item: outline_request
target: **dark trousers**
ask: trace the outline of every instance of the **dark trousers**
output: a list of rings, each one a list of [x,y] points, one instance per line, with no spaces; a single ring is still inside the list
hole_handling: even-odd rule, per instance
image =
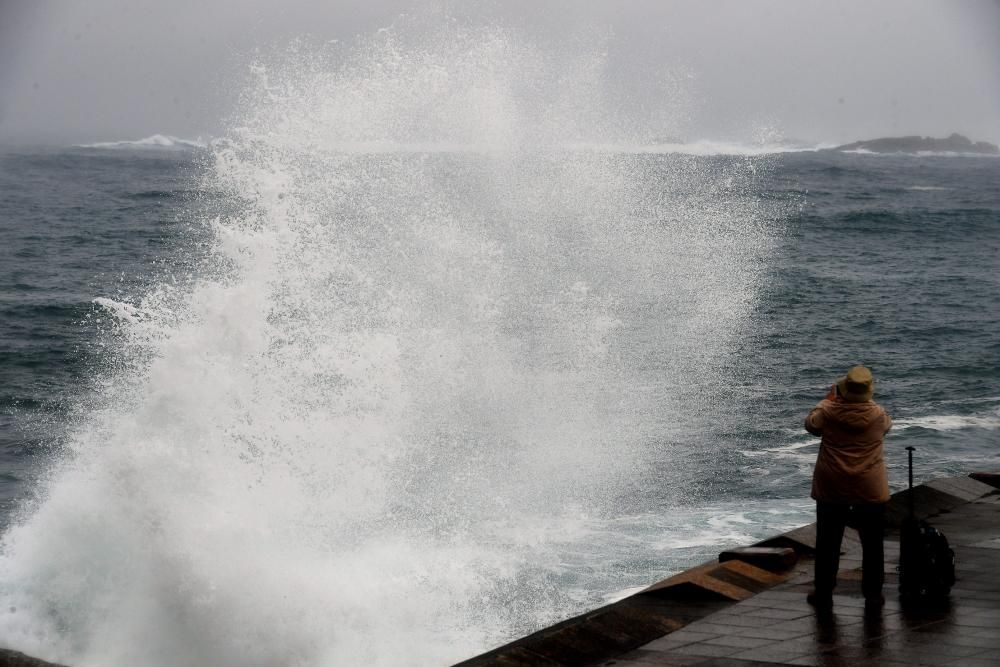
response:
[[[852,504],[817,502],[817,531],[815,569],[815,588],[818,594],[831,594],[835,586],[839,565],[841,544],[845,527],[849,525],[858,531],[863,551],[862,564],[862,589],[865,597],[878,597],[882,591],[884,562],[883,533],[885,503],[870,504],[864,503]]]

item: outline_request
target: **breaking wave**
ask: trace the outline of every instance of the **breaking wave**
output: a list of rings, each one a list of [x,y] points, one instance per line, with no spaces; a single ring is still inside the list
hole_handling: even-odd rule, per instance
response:
[[[749,144],[704,140],[691,142],[657,142],[628,145],[592,144],[576,144],[571,147],[580,150],[591,150],[598,151],[697,156],[705,157],[720,156],[738,156],[757,157],[787,153],[801,153],[814,152],[832,147],[828,145],[797,145],[781,143],[771,143]]]
[[[908,158],[934,157],[957,158],[972,158],[995,159],[1000,158],[1000,155],[983,153],[935,151],[899,152],[881,152],[864,149],[856,149],[841,151],[845,154],[878,156],[893,157],[897,158],[901,157]]]
[[[212,142],[205,189],[224,198],[223,212],[205,218],[214,238],[211,256],[192,285],[95,301],[115,322],[109,363],[35,501],[3,538],[0,577],[0,635],[12,647],[76,666],[426,665],[452,662],[581,610],[628,584],[606,563],[618,540],[594,541],[595,525],[613,530],[617,516],[640,516],[678,505],[682,465],[667,465],[686,432],[718,422],[716,387],[724,386],[731,347],[750,314],[782,214],[755,194],[760,160],[702,161],[687,155],[565,150],[569,143],[620,144],[628,119],[607,106],[602,54],[538,47],[500,29],[470,30],[450,25],[427,32],[382,31],[351,46],[297,47],[254,65],[240,109],[225,137]],[[485,146],[484,151],[343,151],[342,146]],[[590,590],[593,598],[574,598],[568,590]],[[140,146],[178,145],[150,139]]]
[[[76,148],[101,149],[156,149],[181,150],[202,149],[207,148],[208,143],[200,137],[193,139],[184,139],[169,135],[155,134],[148,137],[136,140],[126,140],[80,144],[75,145]]]

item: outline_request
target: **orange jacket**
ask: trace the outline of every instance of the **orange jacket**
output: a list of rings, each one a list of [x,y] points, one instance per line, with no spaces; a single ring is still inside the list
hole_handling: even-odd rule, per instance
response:
[[[821,445],[815,466],[811,496],[818,501],[852,503],[874,503],[887,502],[890,498],[886,468],[883,455],[883,437],[891,428],[892,420],[882,407],[872,401],[856,402],[824,399],[810,412],[805,421],[806,431],[821,437]]]

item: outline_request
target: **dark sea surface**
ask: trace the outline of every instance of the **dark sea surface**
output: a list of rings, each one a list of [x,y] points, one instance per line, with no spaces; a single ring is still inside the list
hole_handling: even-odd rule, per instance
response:
[[[0,338],[0,502],[6,517],[15,499],[24,496],[42,460],[59,445],[73,404],[85,398],[102,371],[101,349],[107,338],[101,334],[104,318],[92,300],[97,297],[136,292],[186,266],[202,232],[193,223],[191,203],[195,190],[194,153],[179,151],[121,151],[38,148],[0,151],[0,279],[3,311]]]
[[[1000,161],[994,158],[807,153],[782,155],[761,196],[768,197],[790,192],[802,192],[805,202],[773,260],[754,319],[761,336],[737,358],[748,367],[755,389],[752,410],[759,429],[750,436],[751,452],[810,437],[781,435],[782,429],[797,430],[802,412],[817,396],[817,386],[856,362],[871,366],[877,378],[877,398],[897,420],[886,449],[893,488],[905,485],[905,446],[917,446],[917,479],[1000,467],[1000,390]],[[804,480],[789,485],[799,493],[805,491]],[[809,449],[805,460],[811,463],[815,450]]]
[[[896,419],[885,448],[894,490],[905,484],[905,445],[917,446],[917,479],[1000,468],[1000,159],[962,156],[903,156],[801,152],[756,157],[649,154],[635,158],[654,170],[683,161],[702,169],[726,169],[734,163],[753,166],[752,200],[778,208],[749,307],[724,358],[713,366],[714,395],[700,419],[686,424],[681,442],[654,459],[652,480],[663,479],[662,525],[650,524],[648,514],[601,524],[600,566],[586,559],[596,556],[565,554],[560,566],[615,570],[582,583],[572,574],[552,574],[553,582],[591,587],[573,600],[583,606],[710,556],[717,546],[809,520],[809,480],[817,442],[800,428],[805,413],[849,366],[862,363],[872,367],[878,382],[876,397]],[[31,497],[43,472],[63,454],[63,444],[120,357],[106,351],[120,342],[110,315],[94,298],[131,303],[158,284],[190,285],[203,265],[212,233],[207,222],[225,197],[202,188],[205,153],[198,149],[4,149],[0,162],[0,525],[10,522],[19,500]],[[685,363],[685,373],[697,373],[697,364]],[[513,623],[512,634],[530,629]]]
[[[800,200],[802,209],[789,217],[738,356],[733,359],[733,408],[744,412],[745,428],[728,435],[734,453],[796,445],[800,416],[838,374],[855,362],[871,365],[879,381],[878,397],[898,420],[891,448],[921,447],[919,477],[1000,465],[1000,160],[986,157],[868,155],[804,152],[770,156],[760,183],[760,198]],[[203,225],[205,193],[198,190],[198,152],[179,150],[6,150],[0,157],[0,262],[3,316],[0,321],[1,495],[5,507],[26,492],[36,458],[57,440],[71,405],[100,371],[100,327],[95,323],[93,298],[135,293],[141,286],[189,271],[207,232]],[[755,461],[735,454],[716,469],[707,464],[706,476],[751,494],[761,491],[740,472]],[[804,477],[772,471],[765,489],[780,496],[804,496]]]

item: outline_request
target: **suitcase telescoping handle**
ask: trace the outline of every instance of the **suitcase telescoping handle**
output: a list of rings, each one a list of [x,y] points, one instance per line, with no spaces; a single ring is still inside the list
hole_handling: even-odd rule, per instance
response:
[[[908,453],[908,479],[909,489],[913,489],[913,452],[916,448],[913,446],[908,446],[905,448]]]
[[[914,515],[913,479],[913,453],[916,447],[912,446],[907,446],[906,448],[908,455],[908,486],[909,490],[908,495],[908,504],[909,512],[911,519]]]

